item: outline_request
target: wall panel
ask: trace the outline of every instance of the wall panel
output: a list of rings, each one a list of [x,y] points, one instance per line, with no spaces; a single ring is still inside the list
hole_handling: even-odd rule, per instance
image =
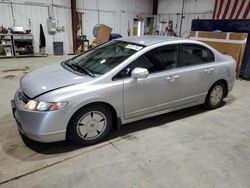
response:
[[[90,44],[92,42],[94,38],[93,33],[93,27],[99,22],[98,19],[98,11],[86,10],[84,13],[84,18],[83,22],[84,26],[84,34],[86,34],[88,39],[90,40]]]
[[[118,16],[117,18],[115,12],[104,12],[100,11],[99,14],[99,23],[104,24],[112,28],[112,32],[119,32],[116,26],[116,19],[120,18]]]
[[[186,37],[191,29],[191,24],[193,19],[205,19],[212,18],[212,13],[214,2],[214,0],[209,1],[205,0],[185,0],[184,3],[183,15],[184,17],[182,21],[182,23],[181,36]],[[158,8],[159,20],[157,24],[162,26],[162,31],[164,30],[167,25],[168,24],[161,24],[160,21],[167,21],[172,20],[173,22],[173,28],[175,32],[179,35],[180,27],[180,22],[181,18],[180,14],[182,9],[182,0],[159,0]]]
[[[66,32],[57,32],[56,34],[52,35],[47,32],[47,18],[49,18],[49,7],[52,3],[52,0],[47,0],[43,1],[39,0],[34,0],[26,1],[22,0],[18,1],[16,0],[12,0],[13,4],[12,3],[16,26],[23,26],[25,30],[31,29],[32,33],[34,36],[34,47],[35,53],[39,53],[40,24],[42,24],[44,30],[46,41],[46,47],[45,51],[49,54],[53,54],[53,41],[64,41],[64,53],[72,53],[72,33],[71,18],[70,1],[66,0],[53,0],[54,6],[53,10],[55,19],[58,20],[59,26],[64,26]],[[13,25],[11,10],[11,6],[10,3],[0,3],[0,10],[1,14],[0,19],[0,25],[3,25],[5,27],[12,27]]]
[[[77,7],[79,12],[83,12],[84,14],[83,25],[84,23],[84,34],[86,34],[91,43],[93,39],[92,29],[94,25],[99,24],[105,24],[113,28],[113,32],[119,32],[122,36],[126,37],[128,28],[128,20],[130,23],[131,33],[132,35],[133,19],[138,13],[142,13],[145,15],[151,15],[152,11],[152,0],[77,0]]]
[[[133,19],[134,15],[130,13],[126,12],[121,12],[120,21],[121,19],[120,24],[120,33],[123,37],[127,37],[128,35],[128,22],[130,23],[130,27],[132,28],[133,24]],[[131,34],[132,34],[132,30],[131,29]]]
[[[46,53],[53,54],[53,41],[64,41],[64,49],[65,53],[72,53],[72,33],[70,4],[70,0],[10,0],[13,4],[13,9],[16,20],[16,25],[24,26],[25,30],[31,29],[34,36],[35,52],[39,52],[39,43],[40,25],[42,23],[46,39]],[[91,43],[94,38],[92,32],[94,26],[99,23],[103,23],[108,25],[113,28],[113,32],[121,33],[123,36],[127,36],[128,22],[129,20],[131,29],[132,29],[134,16],[139,13],[143,13],[147,15],[152,13],[152,0],[77,0],[77,8],[79,11],[84,13],[83,21],[84,25],[84,31]],[[13,23],[10,3],[2,2],[0,1],[0,25],[7,27],[12,27]],[[47,18],[49,18],[49,14],[48,7],[52,7],[52,3],[54,4],[54,8],[50,11],[52,15],[57,21],[58,26],[64,26],[66,32],[58,32],[54,35],[49,34],[47,31]]]
[[[59,27],[64,27],[65,31],[61,31],[56,33],[58,34],[54,35],[54,40],[56,41],[60,41],[64,43],[64,51],[65,53],[69,53],[72,52],[73,47],[72,38],[72,27],[71,14],[71,10],[66,8],[62,8],[54,7],[54,16],[56,20],[58,28]]]
[[[0,5],[0,25],[4,25],[2,26],[7,27],[12,26],[13,22],[11,11],[11,6],[8,2],[8,4],[2,3]]]

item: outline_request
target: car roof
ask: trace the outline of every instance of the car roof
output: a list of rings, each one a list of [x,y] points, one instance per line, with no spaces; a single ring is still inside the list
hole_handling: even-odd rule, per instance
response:
[[[161,36],[143,36],[137,37],[139,36],[135,36],[131,37],[128,37],[116,39],[117,40],[129,42],[138,44],[146,46],[148,46],[158,43],[167,42],[183,40],[188,40],[188,39],[177,37]]]

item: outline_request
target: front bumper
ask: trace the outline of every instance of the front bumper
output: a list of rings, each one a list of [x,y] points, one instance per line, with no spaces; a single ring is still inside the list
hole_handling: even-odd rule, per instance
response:
[[[11,104],[13,115],[17,123],[19,131],[29,138],[40,142],[52,142],[61,141],[66,139],[66,135],[67,119],[63,110],[52,111],[48,112],[28,111],[24,110],[24,105],[25,105],[23,101],[19,100],[17,92],[13,100],[11,100]]]

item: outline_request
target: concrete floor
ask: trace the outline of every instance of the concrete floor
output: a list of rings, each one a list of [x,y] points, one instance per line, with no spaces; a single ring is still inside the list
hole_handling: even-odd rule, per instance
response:
[[[107,141],[94,146],[78,148],[65,142],[49,144],[43,144],[29,141],[23,142],[18,134],[17,128],[11,113],[9,101],[12,97],[18,85],[18,80],[24,73],[41,66],[67,58],[67,56],[56,57],[52,56],[46,58],[0,59],[0,105],[0,187],[105,187],[109,188],[114,187],[184,187],[191,188],[200,187],[204,188],[208,187],[245,188],[250,187],[250,86],[250,82],[244,81],[237,81],[234,90],[225,101],[226,103],[222,108],[211,111],[206,111],[200,106],[186,109],[126,125],[120,130],[111,134]]]

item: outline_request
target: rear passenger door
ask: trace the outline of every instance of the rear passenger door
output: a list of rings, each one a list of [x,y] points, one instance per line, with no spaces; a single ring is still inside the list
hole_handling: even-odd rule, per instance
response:
[[[178,74],[180,77],[180,93],[179,97],[181,104],[186,104],[190,103],[197,102],[204,99],[207,93],[209,88],[214,80],[215,69],[214,56],[213,52],[209,49],[204,46],[196,44],[189,43],[180,44],[180,58],[178,66]]]

